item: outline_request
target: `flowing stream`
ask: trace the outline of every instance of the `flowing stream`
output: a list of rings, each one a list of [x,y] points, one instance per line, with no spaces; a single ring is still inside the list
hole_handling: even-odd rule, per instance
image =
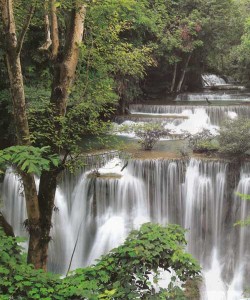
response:
[[[56,192],[56,210],[53,215],[52,241],[49,252],[49,269],[55,272],[66,273],[75,244],[76,248],[70,269],[90,265],[101,255],[122,243],[130,231],[146,222],[169,223],[178,223],[187,229],[188,251],[197,258],[203,269],[203,281],[200,288],[202,300],[237,300],[245,298],[243,294],[250,281],[250,233],[247,227],[234,226],[235,222],[246,218],[250,213],[250,202],[242,199],[235,193],[250,194],[250,162],[233,167],[228,161],[200,159],[130,159],[125,169],[126,160],[110,155],[104,155],[101,160],[97,157],[90,161],[88,166],[76,175],[64,174]],[[181,128],[188,129],[192,132],[199,130],[205,126],[219,126],[226,117],[249,116],[250,110],[247,105],[207,106],[203,104],[199,106],[165,105],[134,105],[130,107],[131,112],[138,117],[134,122],[147,122],[145,118],[156,118],[155,114],[167,119],[169,115],[177,115],[179,122],[166,122],[166,126],[172,126],[176,132]],[[27,235],[22,225],[26,217],[21,181],[12,171],[8,169],[2,186],[3,212],[8,220],[13,226],[17,235]],[[93,171],[98,163],[100,177],[93,176]]]

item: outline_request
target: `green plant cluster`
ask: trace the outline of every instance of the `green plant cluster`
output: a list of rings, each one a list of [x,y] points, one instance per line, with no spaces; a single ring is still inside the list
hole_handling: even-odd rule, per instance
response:
[[[187,299],[184,288],[177,286],[175,282],[177,278],[183,281],[192,280],[198,277],[200,273],[200,268],[192,256],[184,251],[186,243],[184,235],[185,231],[179,225],[170,225],[166,228],[159,225],[147,223],[142,225],[141,229],[132,231],[124,243],[97,261],[96,265],[74,271],[69,276],[62,278],[54,274],[46,273],[41,270],[34,270],[31,265],[26,265],[20,248],[17,243],[21,240],[14,238],[5,236],[0,228],[0,247],[1,251],[0,262],[0,298],[4,300],[14,299],[17,300],[29,300],[33,299],[54,300],[84,299],[95,300],[101,299],[105,300],[118,299],[175,299],[182,300]],[[173,277],[168,287],[161,288],[157,293],[152,282],[157,283],[160,277],[159,269],[170,270],[170,268],[176,271],[176,277]]]
[[[42,169],[47,171],[54,167],[58,167],[60,160],[58,156],[50,153],[50,146],[40,148],[31,146],[12,146],[0,151],[0,166],[3,170],[10,165],[15,166],[20,171],[29,173],[33,173],[37,175],[41,175]]]
[[[144,150],[151,150],[154,146],[160,139],[161,138],[169,136],[170,132],[163,127],[163,125],[159,124],[145,124],[143,125],[139,125],[134,128],[135,133],[138,138],[140,139],[139,142]]]
[[[160,138],[167,137],[170,135],[170,131],[164,128],[164,126],[160,123],[137,123],[139,124],[135,124],[129,125],[125,124],[119,127],[118,132],[121,133],[123,132],[128,133],[134,133],[139,140],[139,142],[143,150],[152,150],[155,145],[160,139]]]
[[[189,147],[194,151],[192,152],[201,153],[207,153],[214,152],[218,151],[219,147],[218,143],[215,138],[214,134],[213,134],[207,129],[203,129],[202,131],[192,135],[192,134],[187,133],[186,135],[184,132],[184,136],[188,141]]]
[[[250,120],[246,118],[238,118],[234,120],[227,120],[223,125],[219,131],[218,139],[220,147],[219,148],[219,152],[230,155],[239,156],[244,155],[249,149],[250,151]]]
[[[190,148],[195,152],[201,153],[206,152],[215,152],[232,157],[240,157],[246,154],[250,149],[250,120],[246,118],[238,118],[234,119],[229,119],[224,122],[216,134],[212,134],[209,130],[205,129],[198,133],[193,135],[189,133],[182,135],[187,139],[189,143]]]
[[[59,282],[59,277],[49,273],[46,273],[41,270],[35,270],[32,265],[27,265],[26,260],[18,243],[23,241],[23,239],[10,237],[7,237],[0,227],[0,248],[1,252],[0,259],[0,300],[7,300],[12,299],[19,300],[40,299],[47,300],[51,300],[55,291],[55,287]]]
[[[249,215],[246,219],[237,221],[234,225],[235,226],[249,226],[250,224],[250,217]],[[246,201],[250,201],[250,195],[246,194],[238,193],[237,191],[236,196],[238,196],[241,200]]]

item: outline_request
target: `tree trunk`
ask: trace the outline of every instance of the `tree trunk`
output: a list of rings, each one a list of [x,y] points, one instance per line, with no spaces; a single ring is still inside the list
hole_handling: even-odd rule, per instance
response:
[[[41,216],[41,233],[40,250],[42,254],[41,261],[41,266],[45,271],[47,267],[48,250],[48,246],[50,241],[50,232],[52,225],[52,215],[54,208],[54,203],[57,184],[57,178],[58,172],[54,171],[43,171],[40,178],[39,193],[38,197],[39,199],[39,205]]]
[[[26,104],[24,90],[22,71],[20,59],[20,51],[25,32],[24,31],[28,24],[24,24],[23,32],[18,41],[16,34],[16,29],[13,11],[13,5],[12,0],[1,0],[1,4],[0,9],[1,9],[5,38],[5,49],[7,66],[10,84],[13,105],[14,119],[16,130],[17,140],[17,144],[22,145],[30,145],[30,137],[27,114],[26,113]],[[28,219],[28,223],[26,224],[30,234],[28,257],[28,263],[32,263],[36,268],[40,268],[40,251],[39,242],[40,232],[39,228],[40,216],[37,193],[33,175],[30,174],[20,173],[23,181],[26,203]],[[26,19],[30,22],[31,15]]]
[[[192,52],[190,53],[189,54],[184,67],[182,71],[181,77],[178,84],[177,89],[176,91],[179,92],[181,91],[182,87],[185,77],[189,62],[191,58],[192,54]]]
[[[54,75],[51,96],[51,102],[54,107],[54,117],[60,117],[64,116],[66,112],[68,95],[73,83],[79,56],[79,44],[82,42],[84,26],[84,22],[86,11],[85,7],[81,6],[72,10],[71,15],[71,20],[65,47],[65,52],[63,58],[60,62],[58,57],[55,57],[57,50],[55,50],[59,43],[57,29],[53,28],[53,24],[57,24],[55,10],[52,11],[52,15],[54,20],[52,26],[52,59],[54,62]],[[60,170],[43,171],[40,180],[38,200],[39,198],[39,206],[41,217],[41,236],[40,249],[42,253],[41,262],[41,268],[46,269],[48,253],[48,247],[50,239],[50,232],[52,225],[52,217],[54,206],[55,196],[57,184],[57,180]],[[60,124],[56,124],[57,132],[60,136]],[[59,149],[55,149],[59,153]]]
[[[26,225],[30,234],[28,254],[28,263],[32,263],[37,268],[42,268],[46,270],[50,229],[57,182],[57,177],[60,171],[51,171],[47,172],[43,172],[40,180],[39,193],[38,196],[33,175],[21,172],[25,195],[28,219]],[[85,6],[77,4],[75,8],[71,10],[71,19],[67,37],[63,59],[59,60],[58,53],[59,43],[55,0],[51,0],[51,23],[52,29],[51,33],[52,43],[52,58],[55,64],[55,71],[51,96],[51,102],[54,106],[54,116],[59,117],[64,116],[66,112],[67,100],[75,75],[79,54],[79,45],[82,41],[86,10]],[[25,34],[28,29],[34,10],[31,6],[18,40],[17,37],[12,0],[0,0],[0,8],[2,15],[3,24],[5,39],[5,51],[13,104],[15,124],[16,125],[17,143],[20,145],[30,145],[30,137],[28,121],[26,113],[26,106],[20,55]],[[58,132],[60,133],[60,127]]]
[[[174,70],[173,77],[172,81],[171,88],[170,92],[173,93],[174,91],[175,84],[176,80],[177,70],[177,63],[175,63],[174,66]]]
[[[54,104],[56,116],[64,116],[66,112],[67,103],[68,95],[74,79],[79,56],[79,45],[82,41],[84,28],[84,23],[86,11],[86,7],[82,5],[81,7],[77,7],[72,10],[68,34],[66,41],[64,54],[62,60],[58,58],[55,63],[54,68],[54,75],[52,87],[51,99],[51,103]]]
[[[57,14],[56,1],[54,0],[50,0],[51,21],[51,25],[52,31],[51,29],[52,39],[52,49],[51,56],[52,60],[55,60],[58,54],[60,44],[59,37],[58,25]]]

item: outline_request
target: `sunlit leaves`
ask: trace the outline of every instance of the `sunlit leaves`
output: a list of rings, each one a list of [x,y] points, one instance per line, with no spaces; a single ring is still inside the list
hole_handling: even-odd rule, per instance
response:
[[[54,167],[58,167],[60,160],[58,156],[50,153],[50,147],[45,147],[39,148],[31,146],[13,146],[0,151],[0,164],[5,166],[11,164],[17,167],[21,171],[38,175],[44,170],[49,170]]]

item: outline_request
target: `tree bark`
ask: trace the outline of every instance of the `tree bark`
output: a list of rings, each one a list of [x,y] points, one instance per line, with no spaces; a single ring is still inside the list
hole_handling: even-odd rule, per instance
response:
[[[52,60],[55,60],[58,55],[59,48],[60,44],[59,38],[58,23],[57,14],[56,1],[54,0],[50,0],[51,21],[51,29],[52,47],[52,51],[51,56]]]
[[[178,84],[176,92],[180,92],[182,88],[182,87],[185,77],[189,62],[191,58],[192,54],[192,52],[190,53],[189,54],[184,67],[182,71],[181,77]]]

